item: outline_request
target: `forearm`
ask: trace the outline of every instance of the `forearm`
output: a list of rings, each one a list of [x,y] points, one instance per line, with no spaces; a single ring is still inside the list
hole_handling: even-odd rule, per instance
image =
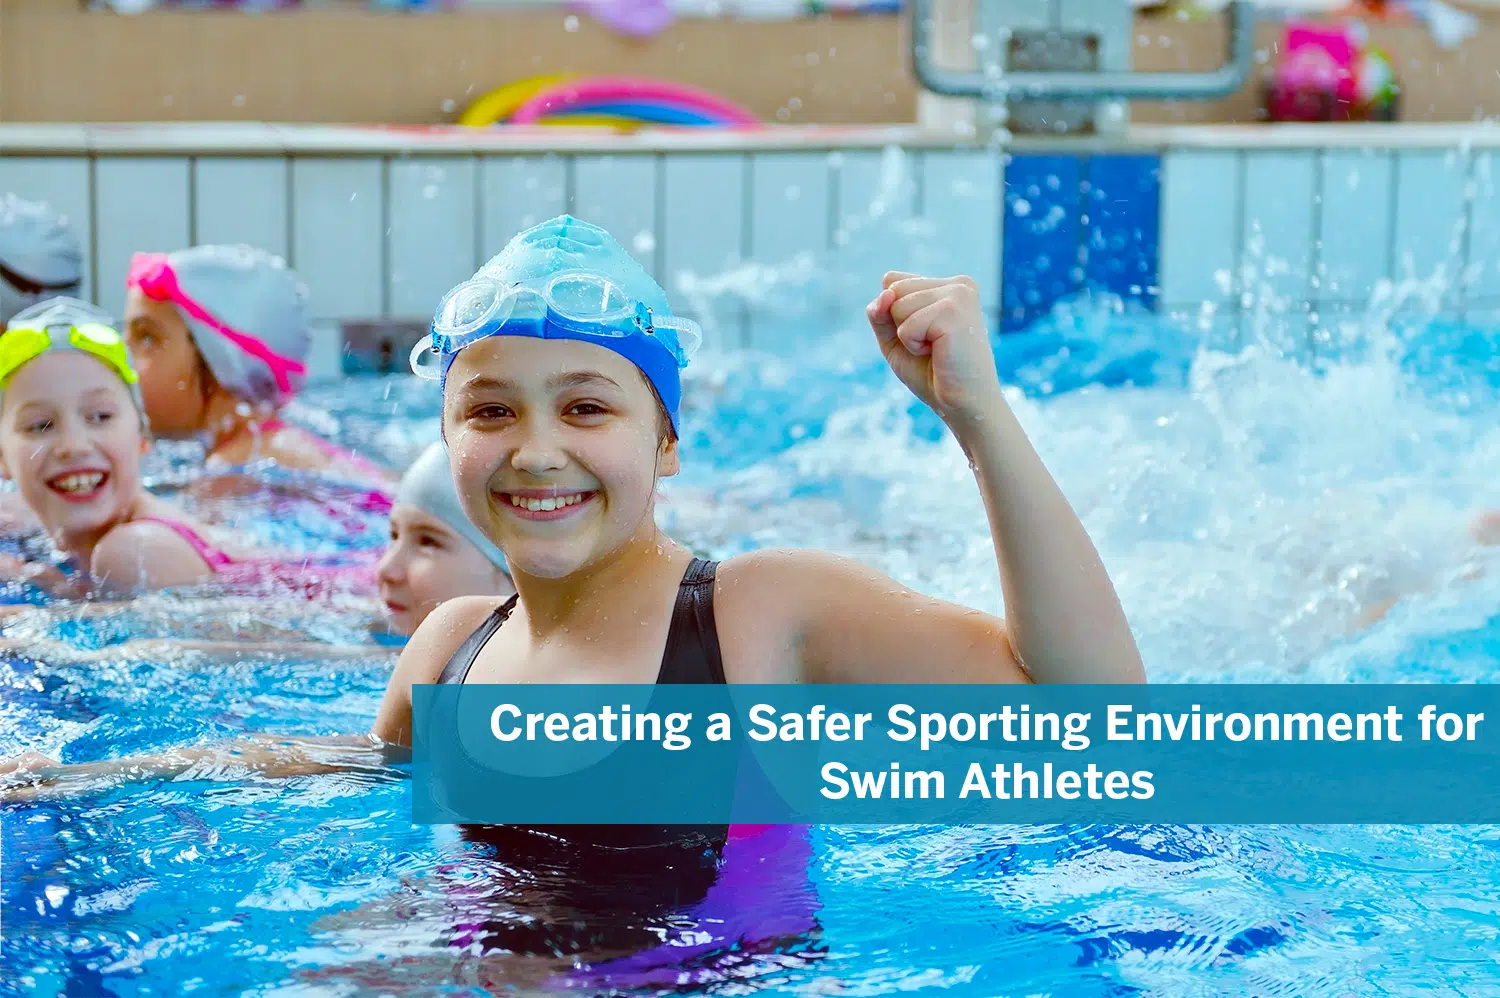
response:
[[[388,658],[394,656],[396,650],[372,645],[339,645],[305,642],[214,641],[183,639],[137,639],[95,648],[81,648],[66,642],[46,638],[28,639],[0,639],[0,652],[17,651],[54,664],[157,658],[181,664],[190,652],[211,664],[243,660],[252,656],[295,657],[327,661],[366,658]]]
[[[995,546],[1006,609],[1006,624],[1014,651],[1035,681],[1045,683],[1129,683],[1146,681],[1143,663],[1113,584],[1090,537],[1003,398],[997,398],[979,418],[954,428],[975,469]]]
[[[232,781],[254,776],[274,779],[337,772],[383,773],[406,756],[406,750],[387,745],[370,735],[350,736],[249,736],[238,741],[200,747],[181,747],[161,753],[75,764],[31,767],[0,774],[0,800],[50,796],[65,796],[137,782],[160,780],[199,780]]]

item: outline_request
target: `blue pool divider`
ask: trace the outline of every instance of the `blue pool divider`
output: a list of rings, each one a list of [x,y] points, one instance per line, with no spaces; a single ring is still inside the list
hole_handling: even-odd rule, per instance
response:
[[[1004,223],[1002,227],[1001,331],[1018,332],[1048,313],[1057,302],[1086,289],[1100,290],[1154,309],[1157,303],[1160,232],[1160,157],[1155,155],[1068,155],[1032,154],[1011,156],[1004,172]]]

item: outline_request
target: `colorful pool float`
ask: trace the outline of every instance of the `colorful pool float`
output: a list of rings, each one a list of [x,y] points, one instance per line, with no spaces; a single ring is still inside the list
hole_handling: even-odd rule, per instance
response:
[[[585,77],[559,74],[528,78],[497,89],[476,100],[459,119],[461,126],[484,127],[496,124],[579,126],[602,126],[629,129],[650,125],[686,127],[727,127],[757,125],[759,120],[747,109],[698,88],[646,78],[607,76]]]

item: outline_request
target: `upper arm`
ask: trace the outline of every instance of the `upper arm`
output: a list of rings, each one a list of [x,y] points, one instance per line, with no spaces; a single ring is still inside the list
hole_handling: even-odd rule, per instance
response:
[[[91,556],[90,574],[104,588],[115,591],[135,591],[201,584],[212,580],[215,572],[192,547],[174,531],[155,523],[130,522],[111,529],[96,545]]]
[[[443,603],[429,614],[404,647],[394,669],[370,733],[383,741],[410,747],[412,723],[412,689],[414,685],[434,682],[456,650],[495,607],[491,597],[464,597]]]
[[[1005,622],[993,615],[918,593],[853,560],[815,551],[763,552],[755,558],[751,588],[760,604],[772,606],[790,640],[802,680],[820,683],[1028,683],[1032,681],[1016,655]]]

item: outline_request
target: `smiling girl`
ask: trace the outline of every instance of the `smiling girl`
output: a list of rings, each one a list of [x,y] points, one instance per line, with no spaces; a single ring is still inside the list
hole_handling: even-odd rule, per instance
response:
[[[87,576],[31,571],[34,582],[67,592],[87,591],[89,580],[103,588],[118,590],[190,585],[210,580],[215,571],[176,527],[191,529],[176,510],[143,490],[139,464],[149,445],[136,375],[120,337],[108,316],[87,302],[55,297],[16,314],[0,338],[0,474],[16,483],[19,494],[68,562]]]
[[[413,683],[595,682],[872,683],[901,682],[1142,682],[1144,668],[1114,589],[1088,536],[1003,398],[974,282],[890,273],[866,312],[878,345],[897,378],[943,419],[971,460],[987,510],[1008,619],[918,594],[852,560],[813,550],[763,550],[716,563],[698,558],[659,529],[653,512],[657,481],[678,471],[680,375],[699,339],[695,325],[674,316],[663,291],[607,231],[563,215],[519,234],[500,255],[443,299],[428,338],[413,353],[413,368],[443,385],[442,424],[460,500],[471,521],[506,554],[518,594],[504,603],[474,598],[452,601],[430,616],[404,651],[374,728],[379,738],[406,744],[410,734]]]
[[[4,567],[57,594],[123,593],[215,583],[277,585],[308,593],[329,583],[346,588],[369,588],[369,565],[279,559],[260,552],[231,551],[209,540],[206,528],[142,487],[140,463],[150,445],[138,378],[121,337],[101,310],[77,299],[56,297],[15,315],[0,338],[0,474],[16,483],[17,491],[65,559],[63,569],[10,564]]]

